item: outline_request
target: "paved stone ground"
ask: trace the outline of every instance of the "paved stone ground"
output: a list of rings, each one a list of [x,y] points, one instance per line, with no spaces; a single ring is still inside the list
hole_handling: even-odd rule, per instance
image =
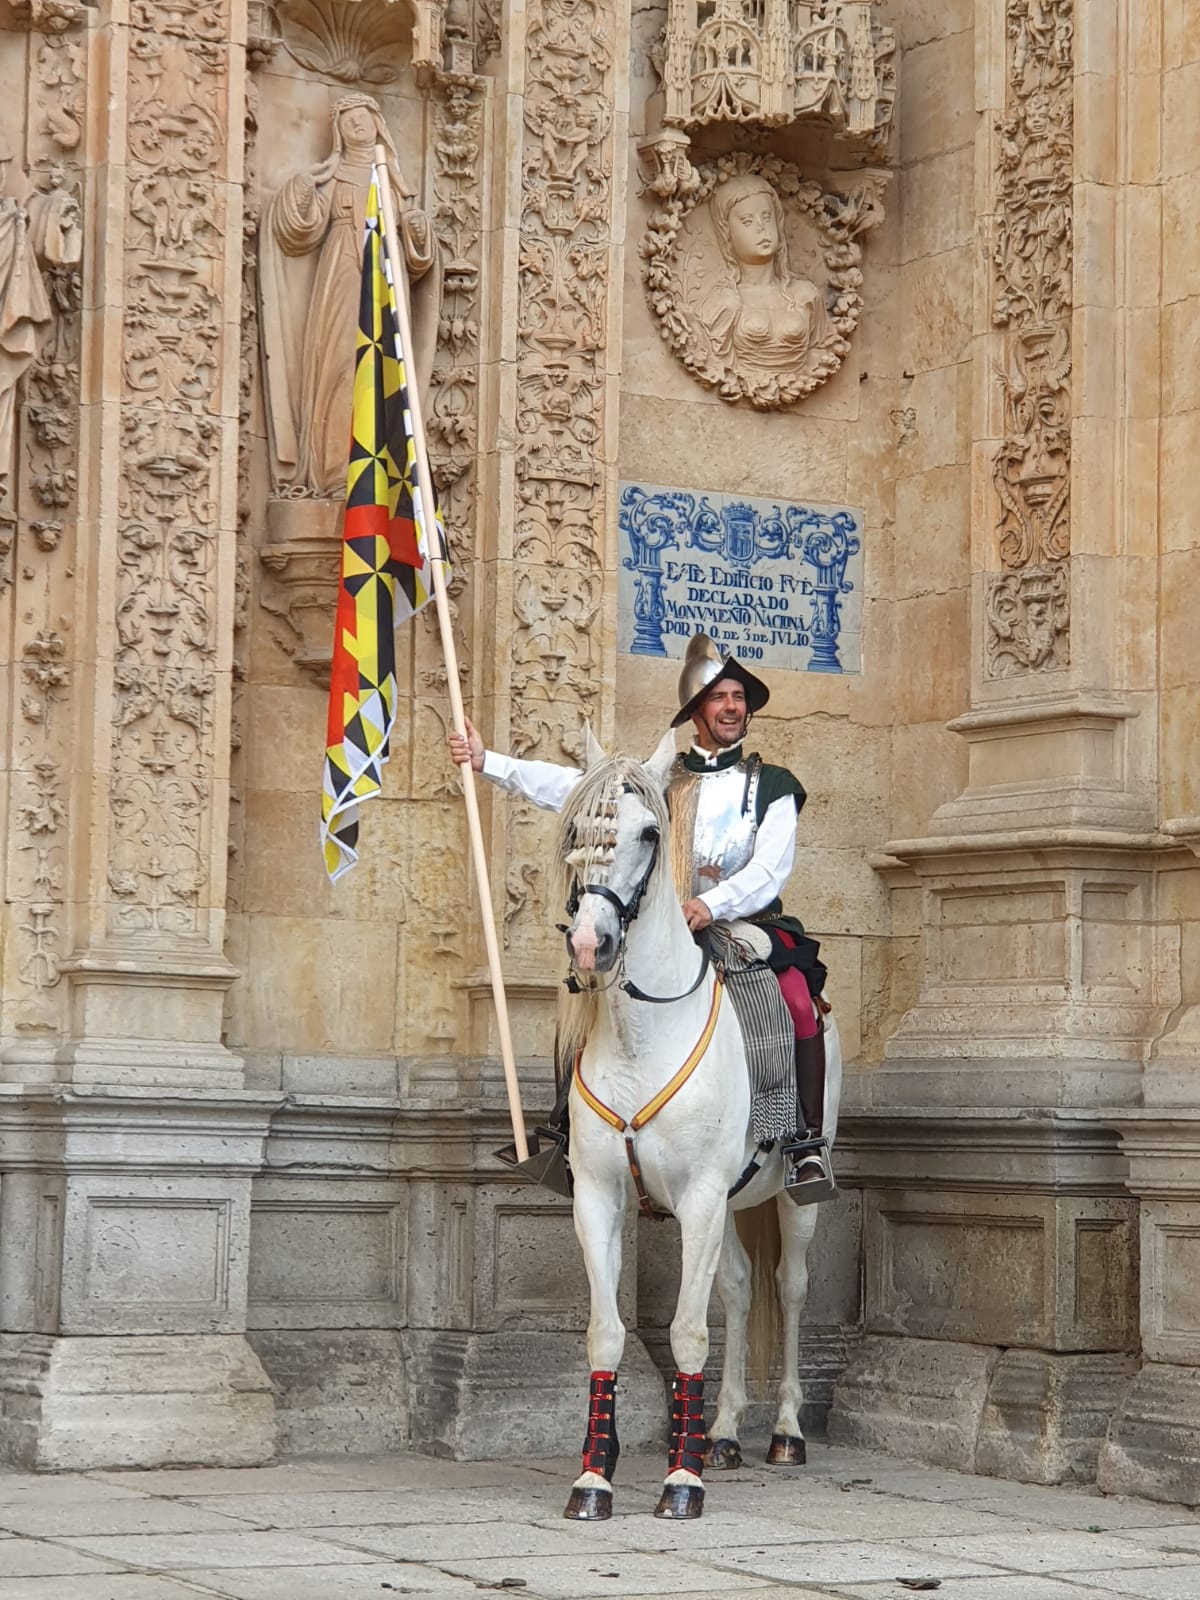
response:
[[[347,1600],[475,1600],[497,1592],[531,1600],[618,1600],[669,1595],[675,1600],[900,1599],[932,1588],[948,1600],[1200,1600],[1200,1511],[953,1474],[817,1444],[805,1469],[750,1468],[711,1477],[703,1519],[681,1525],[651,1517],[664,1464],[656,1457],[621,1459],[615,1515],[607,1524],[569,1524],[560,1516],[576,1460],[458,1465],[416,1456],[306,1460],[258,1470],[180,1470],[39,1477],[0,1471],[0,1595],[5,1600]]]

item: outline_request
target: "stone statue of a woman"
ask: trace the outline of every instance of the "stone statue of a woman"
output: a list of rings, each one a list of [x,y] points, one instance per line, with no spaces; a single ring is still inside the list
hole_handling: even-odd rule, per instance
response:
[[[325,498],[344,496],[349,448],[365,210],[376,143],[386,147],[398,225],[412,292],[413,349],[410,375],[427,393],[436,345],[441,286],[436,241],[426,215],[409,204],[412,193],[402,178],[394,145],[378,104],[369,96],[353,92],[338,98],[331,111],[332,153],[317,169],[288,178],[266,207],[260,230],[260,286],[267,405],[276,493]],[[307,294],[297,257],[315,261]]]
[[[714,191],[709,202],[709,214],[725,266],[725,280],[706,297],[698,312],[719,358],[748,380],[809,371],[817,353],[828,346],[833,335],[820,289],[808,279],[792,273],[788,262],[782,202],[771,183],[758,173],[743,173],[725,180]]]

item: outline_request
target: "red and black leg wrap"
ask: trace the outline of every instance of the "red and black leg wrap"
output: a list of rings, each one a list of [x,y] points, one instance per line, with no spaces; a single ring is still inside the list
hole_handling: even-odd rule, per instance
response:
[[[616,1427],[615,1408],[616,1373],[611,1371],[596,1371],[591,1374],[588,1423],[582,1454],[582,1471],[598,1473],[612,1483],[619,1455],[619,1444]]]
[[[701,1476],[706,1446],[704,1422],[704,1373],[687,1374],[677,1373],[672,1383],[671,1430],[668,1471],[686,1470]]]

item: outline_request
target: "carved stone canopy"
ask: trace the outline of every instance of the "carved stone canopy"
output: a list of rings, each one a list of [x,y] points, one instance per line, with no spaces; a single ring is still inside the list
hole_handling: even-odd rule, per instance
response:
[[[759,410],[784,407],[814,391],[840,367],[863,308],[860,235],[881,221],[888,174],[867,169],[839,175],[842,192],[827,192],[779,157],[738,152],[701,164],[684,190],[668,197],[650,218],[641,248],[648,303],[667,345],[697,380],[731,402],[747,400]]]
[[[274,10],[283,46],[301,66],[341,83],[379,87],[398,81],[405,68],[407,51],[403,42],[406,28],[411,28],[411,60],[419,78],[441,69],[443,61],[444,0],[275,0]]]
[[[888,139],[896,88],[894,31],[878,23],[875,5],[864,0],[670,0],[659,65],[665,97],[663,124],[688,130],[726,122],[779,126],[810,120],[832,128],[838,134],[882,149]]]

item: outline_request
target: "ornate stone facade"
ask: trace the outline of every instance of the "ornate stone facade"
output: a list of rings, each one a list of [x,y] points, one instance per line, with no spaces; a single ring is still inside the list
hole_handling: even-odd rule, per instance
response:
[[[587,1292],[567,1208],[510,1181],[491,1153],[508,1137],[455,775],[443,755],[449,686],[429,618],[401,631],[392,756],[356,871],[330,888],[316,843],[339,523],[345,372],[332,334],[355,270],[353,155],[381,134],[394,146],[413,284],[428,296],[425,413],[454,562],[451,602],[469,711],[490,744],[543,760],[577,760],[587,720],[605,743],[650,750],[674,709],[677,670],[658,624],[770,572],[742,616],[811,671],[764,664],[773,696],[754,733],[809,789],[787,901],[820,940],[849,1065],[838,1156],[844,1196],[822,1216],[803,1344],[810,1421],[878,1446],[996,1473],[1178,1497],[1197,1482],[1196,1106],[1200,1105],[1200,793],[1196,781],[1196,389],[1197,39],[1167,0],[962,0],[623,9],[607,0],[260,0],[0,1],[0,74],[28,88],[0,105],[0,818],[0,1455],[44,1468],[267,1459],[275,1449],[559,1450],[582,1405]],[[560,948],[546,880],[550,818],[482,791],[529,1120],[549,1103]],[[674,1244],[631,1225],[625,1243],[627,1443],[661,1431]]]

